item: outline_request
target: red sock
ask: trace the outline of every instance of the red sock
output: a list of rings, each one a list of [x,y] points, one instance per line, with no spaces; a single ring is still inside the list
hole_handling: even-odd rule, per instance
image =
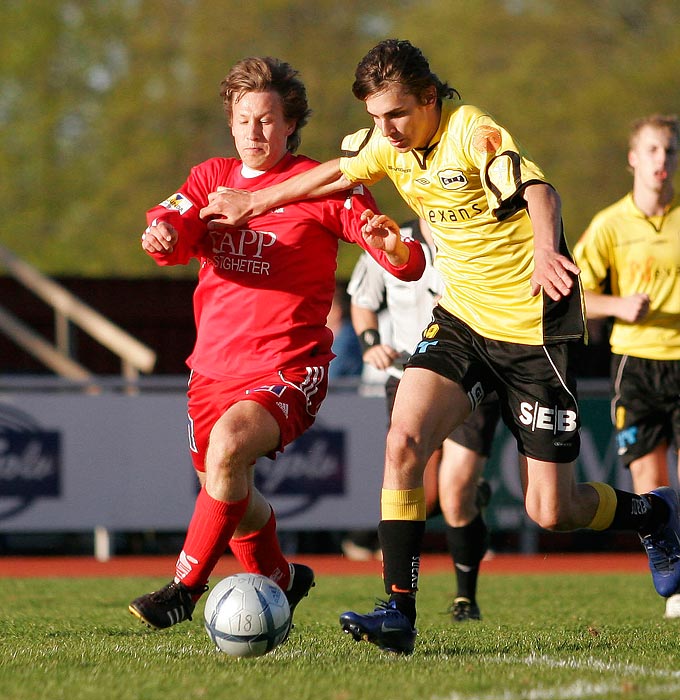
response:
[[[249,497],[237,502],[225,502],[213,499],[203,487],[197,496],[194,512],[187,531],[183,549],[177,561],[175,580],[180,581],[190,588],[204,587],[218,560],[225,551],[229,541],[247,508]]]
[[[290,568],[287,560],[281,550],[276,531],[276,519],[273,510],[269,519],[260,530],[239,538],[232,538],[229,544],[233,553],[247,572],[261,574],[273,579],[285,592],[290,582]]]

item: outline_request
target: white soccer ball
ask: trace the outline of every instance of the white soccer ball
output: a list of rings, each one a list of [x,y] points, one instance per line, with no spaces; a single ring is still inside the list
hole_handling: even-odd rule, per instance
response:
[[[220,581],[211,591],[206,601],[204,613],[206,631],[218,650],[236,657],[252,657],[261,656],[271,651],[284,640],[289,630],[291,616],[288,601],[282,589],[272,580],[262,575],[257,574],[239,573],[230,576]]]
[[[665,613],[664,617],[668,619],[673,619],[680,618],[680,594],[676,593],[666,599]]]

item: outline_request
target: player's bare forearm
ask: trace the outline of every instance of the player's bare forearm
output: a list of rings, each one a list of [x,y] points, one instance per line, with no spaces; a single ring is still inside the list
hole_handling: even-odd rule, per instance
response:
[[[613,317],[629,323],[638,323],[644,320],[649,311],[650,301],[649,295],[642,293],[638,293],[623,297],[609,294],[604,294],[590,290],[585,290],[584,294],[585,298],[587,318],[592,319],[599,319]]]
[[[331,194],[351,187],[351,182],[340,172],[339,159],[326,162],[276,185],[256,191],[237,190],[223,187],[208,195],[208,205],[201,209],[200,216],[204,219],[208,218],[222,224],[237,225],[242,224],[250,218],[276,207],[292,201]]]
[[[357,336],[369,329],[377,329],[379,324],[377,313],[371,309],[356,304],[353,301],[350,306],[350,314],[353,328]]]
[[[603,294],[589,290],[584,290],[585,305],[587,318],[593,320],[606,318],[615,315],[612,309],[612,305],[613,300],[611,295]]]
[[[550,298],[556,301],[570,293],[573,286],[572,274],[577,274],[581,271],[570,259],[559,253],[558,249],[561,232],[561,201],[556,191],[547,184],[537,183],[526,187],[524,194],[534,234],[534,270],[531,280],[531,292],[535,296],[543,289]]]

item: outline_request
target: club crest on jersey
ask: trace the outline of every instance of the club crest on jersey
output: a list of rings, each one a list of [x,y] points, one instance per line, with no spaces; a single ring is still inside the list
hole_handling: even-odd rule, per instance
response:
[[[180,193],[176,193],[159,204],[169,210],[176,210],[182,215],[188,211],[194,205],[185,196]]]
[[[462,172],[458,170],[446,169],[438,173],[439,180],[443,188],[449,190],[456,190],[461,189],[469,182]]]

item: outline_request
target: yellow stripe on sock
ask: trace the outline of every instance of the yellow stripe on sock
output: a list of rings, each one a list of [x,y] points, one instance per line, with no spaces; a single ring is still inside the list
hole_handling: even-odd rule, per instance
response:
[[[426,509],[424,489],[423,486],[415,489],[397,490],[382,489],[381,494],[381,516],[382,520],[399,520],[422,521],[426,521]]]
[[[610,527],[614,519],[617,502],[617,497],[614,488],[607,484],[600,482],[586,482],[598,493],[599,499],[599,503],[595,515],[587,528],[599,531],[605,530]]]

